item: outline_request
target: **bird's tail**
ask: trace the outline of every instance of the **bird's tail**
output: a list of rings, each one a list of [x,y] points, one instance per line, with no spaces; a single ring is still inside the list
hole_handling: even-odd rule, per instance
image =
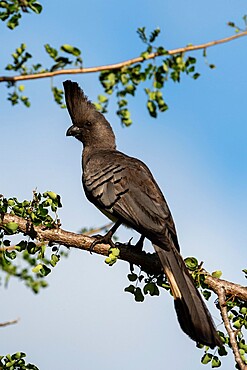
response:
[[[182,329],[189,337],[195,341],[213,348],[216,346],[222,346],[222,342],[216,330],[211,316],[205,305],[199,292],[194,285],[193,281],[179,252],[175,248],[172,248],[168,251],[161,248],[155,245],[153,245],[164,269],[164,271],[170,283],[172,293],[174,298],[174,302],[178,320]]]

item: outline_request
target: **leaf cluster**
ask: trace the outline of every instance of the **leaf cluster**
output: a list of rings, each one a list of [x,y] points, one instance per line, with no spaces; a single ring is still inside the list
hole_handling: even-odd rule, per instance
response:
[[[146,274],[146,278],[142,273],[138,275],[132,271],[131,273],[127,275],[128,278],[131,283],[135,282],[135,286],[134,284],[130,284],[129,286],[124,289],[124,291],[133,294],[135,301],[139,302],[143,302],[145,298],[146,295],[155,296],[159,296],[160,292],[159,287],[165,287],[166,282],[167,284],[166,278],[162,275],[156,275],[158,276]]]
[[[0,370],[39,370],[38,367],[32,364],[28,363],[27,364],[25,360],[26,354],[23,352],[19,352],[12,354],[13,355],[8,354],[5,356],[0,356]]]
[[[140,55],[143,59],[142,63],[138,63],[115,70],[107,70],[100,73],[99,79],[104,91],[108,96],[116,93],[118,109],[116,113],[120,118],[122,125],[129,126],[132,122],[130,111],[128,108],[128,96],[135,96],[139,84],[145,83],[149,86],[144,88],[147,98],[146,106],[151,117],[156,118],[159,112],[164,112],[169,108],[164,98],[162,90],[169,79],[175,82],[180,82],[182,73],[192,76],[193,79],[197,79],[201,75],[195,71],[196,58],[190,57],[185,58],[184,54],[171,55],[161,46],[157,47],[153,45],[160,32],[159,28],[155,29],[148,37],[146,33],[145,27],[138,28],[137,32],[142,41],[147,47]],[[100,95],[95,107],[103,113],[107,112],[108,97],[104,95]],[[152,53],[156,53],[156,58],[151,58],[151,63],[148,58]],[[156,59],[160,56],[163,56],[163,59]]]
[[[52,248],[47,248],[47,242],[43,240],[33,242],[30,238],[21,240],[17,243],[11,243],[11,236],[20,232],[18,225],[14,222],[10,222],[1,226],[0,235],[0,269],[5,273],[5,286],[11,277],[16,277],[25,283],[34,293],[38,293],[40,289],[46,287],[47,283],[44,279],[51,271],[52,268],[56,266],[62,256],[68,255],[56,246]],[[41,226],[48,228],[59,227],[59,221],[57,215],[57,210],[61,205],[60,196],[50,190],[42,194],[34,191],[32,201],[25,200],[21,202],[14,198],[5,198],[0,195],[0,214],[3,215],[8,212],[11,214],[16,215],[30,221],[30,225]],[[35,232],[32,238],[35,239]],[[54,217],[50,216],[54,212]]]
[[[186,58],[183,54],[171,55],[161,46],[155,46],[154,43],[160,33],[159,28],[153,30],[148,37],[144,26],[143,28],[138,28],[137,32],[141,40],[145,45],[145,49],[140,55],[143,61],[118,69],[114,69],[102,71],[99,75],[99,80],[105,94],[100,94],[95,105],[100,112],[106,113],[109,101],[109,96],[115,94],[117,101],[117,110],[116,112],[124,126],[128,126],[132,124],[131,114],[128,105],[129,97],[134,97],[139,86],[144,83],[144,91],[147,98],[146,107],[151,117],[156,118],[159,112],[164,112],[169,108],[166,100],[163,95],[163,90],[166,83],[170,80],[176,82],[180,82],[182,74],[190,75],[193,79],[197,79],[201,75],[195,71],[196,58],[190,56]],[[61,45],[60,49],[55,48],[49,44],[44,45],[46,52],[53,61],[52,65],[48,68],[44,68],[41,63],[32,64],[29,68],[26,63],[32,58],[31,53],[27,52],[25,43],[20,45],[12,55],[14,61],[6,66],[6,70],[17,72],[23,75],[48,72],[54,72],[65,68],[72,64],[82,69],[81,49],[68,44]],[[31,105],[29,99],[20,93],[25,89],[23,84],[18,87],[16,83],[12,81],[7,83],[7,88],[14,88],[13,92],[9,93],[8,100],[14,105],[20,102],[24,103],[28,107]],[[63,90],[52,84],[51,89],[55,102],[62,108],[66,107],[63,100],[64,94]],[[155,55],[150,59],[148,56]]]
[[[72,64],[75,66],[82,68],[82,64],[81,51],[77,48],[68,44],[65,44],[60,47],[60,51],[48,44],[45,44],[44,47],[46,52],[53,61],[53,64],[48,68],[43,67],[41,63],[32,64],[28,67],[27,62],[33,58],[32,54],[26,51],[26,46],[23,42],[15,51],[12,55],[13,61],[4,68],[9,71],[17,72],[21,75],[35,74],[38,73],[53,72],[58,70],[63,69]],[[26,87],[22,84],[18,86],[16,82],[11,81],[7,83],[7,88],[14,89],[8,95],[8,99],[13,106],[21,102],[27,107],[30,107],[30,103],[29,98],[21,94]],[[63,108],[65,107],[63,100],[64,93],[62,89],[60,89],[52,84],[51,89],[55,102]],[[61,51],[64,54],[60,54]],[[70,57],[67,56],[69,53]]]
[[[3,11],[0,11],[0,19],[3,21],[7,21],[7,27],[12,30],[19,25],[19,21],[22,16],[22,12],[27,13],[31,10],[33,12],[37,14],[40,14],[42,10],[42,7],[40,3],[35,0],[1,0],[0,3],[0,9],[3,9]]]

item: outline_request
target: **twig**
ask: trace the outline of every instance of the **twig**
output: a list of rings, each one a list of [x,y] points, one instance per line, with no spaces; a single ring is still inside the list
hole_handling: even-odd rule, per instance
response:
[[[98,228],[92,229],[88,231],[83,233],[83,235],[90,236],[92,235],[100,232],[110,228],[113,224],[113,222],[112,222],[110,223],[109,223]]]
[[[226,329],[229,336],[230,343],[232,348],[235,359],[236,362],[241,370],[247,370],[247,365],[245,365],[241,358],[236,340],[236,333],[232,328],[228,317],[226,301],[225,290],[224,286],[220,286],[222,287],[218,287],[217,291],[218,299],[220,307],[221,315]]]
[[[0,322],[0,327],[5,327],[10,325],[15,324],[19,322],[19,319],[15,319],[15,320],[5,322],[1,323]]]
[[[0,252],[5,251],[12,251],[16,249],[16,246],[14,245],[10,245],[12,246],[0,247]]]
[[[143,62],[145,60],[153,59],[161,55],[157,52],[153,52],[144,58],[140,56],[121,62],[113,64],[93,67],[84,68],[64,69],[59,70],[51,72],[47,72],[31,74],[12,76],[0,76],[0,82],[12,82],[52,77],[60,75],[79,74],[92,73],[110,70],[120,69],[127,66],[137,63]],[[247,35],[247,31],[243,31],[229,37],[217,40],[202,44],[196,45],[191,45],[174,49],[167,51],[167,55],[173,55],[202,49],[206,49],[213,46],[232,41],[239,38]]]

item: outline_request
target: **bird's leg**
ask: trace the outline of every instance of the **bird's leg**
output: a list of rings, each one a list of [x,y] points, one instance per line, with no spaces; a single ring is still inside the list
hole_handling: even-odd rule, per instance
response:
[[[136,250],[141,252],[143,250],[143,246],[145,237],[144,235],[141,235],[140,239],[138,241],[135,245],[136,246],[134,246]]]
[[[142,235],[141,236],[137,243],[133,246],[131,244],[131,242],[133,238],[132,236],[131,239],[128,241],[127,246],[130,247],[136,248],[135,249],[136,251],[140,251],[141,252],[143,248],[143,245],[145,237],[146,236]]]
[[[108,244],[112,247],[116,247],[115,246],[112,240],[112,237],[121,224],[121,221],[118,220],[108,232],[104,235],[103,236],[99,235],[94,236],[96,239],[91,245],[89,250],[91,254],[92,252],[94,247],[98,244]]]

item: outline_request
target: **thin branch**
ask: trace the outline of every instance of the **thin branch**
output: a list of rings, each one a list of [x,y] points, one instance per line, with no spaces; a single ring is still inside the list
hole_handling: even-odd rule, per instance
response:
[[[232,328],[228,317],[226,301],[225,289],[224,286],[220,286],[222,287],[218,287],[217,291],[218,299],[220,307],[221,315],[226,329],[229,336],[230,343],[232,348],[235,359],[236,362],[241,370],[247,370],[247,365],[245,365],[241,358],[239,351],[239,350],[236,339],[236,333]]]
[[[63,69],[51,72],[47,72],[32,74],[13,76],[0,76],[0,82],[12,82],[52,77],[60,75],[79,74],[92,73],[104,71],[109,70],[114,70],[122,68],[136,63],[140,63],[146,60],[153,59],[162,55],[157,52],[153,52],[144,58],[140,56],[121,62],[113,64],[86,68]],[[229,37],[217,40],[202,44],[196,45],[191,45],[174,49],[167,51],[167,55],[173,55],[186,52],[204,49],[217,45],[232,41],[239,38],[247,35],[247,31],[243,31]]]
[[[0,247],[0,252],[5,251],[12,251],[16,249],[16,245],[12,245],[10,246]]]
[[[110,223],[109,223],[98,228],[92,229],[88,231],[83,233],[83,235],[90,236],[94,234],[98,233],[107,229],[111,228],[112,225],[113,227],[113,222],[112,222]]]
[[[0,327],[5,327],[10,325],[15,324],[19,322],[19,319],[15,319],[15,320],[5,322],[1,323],[0,322]]]

